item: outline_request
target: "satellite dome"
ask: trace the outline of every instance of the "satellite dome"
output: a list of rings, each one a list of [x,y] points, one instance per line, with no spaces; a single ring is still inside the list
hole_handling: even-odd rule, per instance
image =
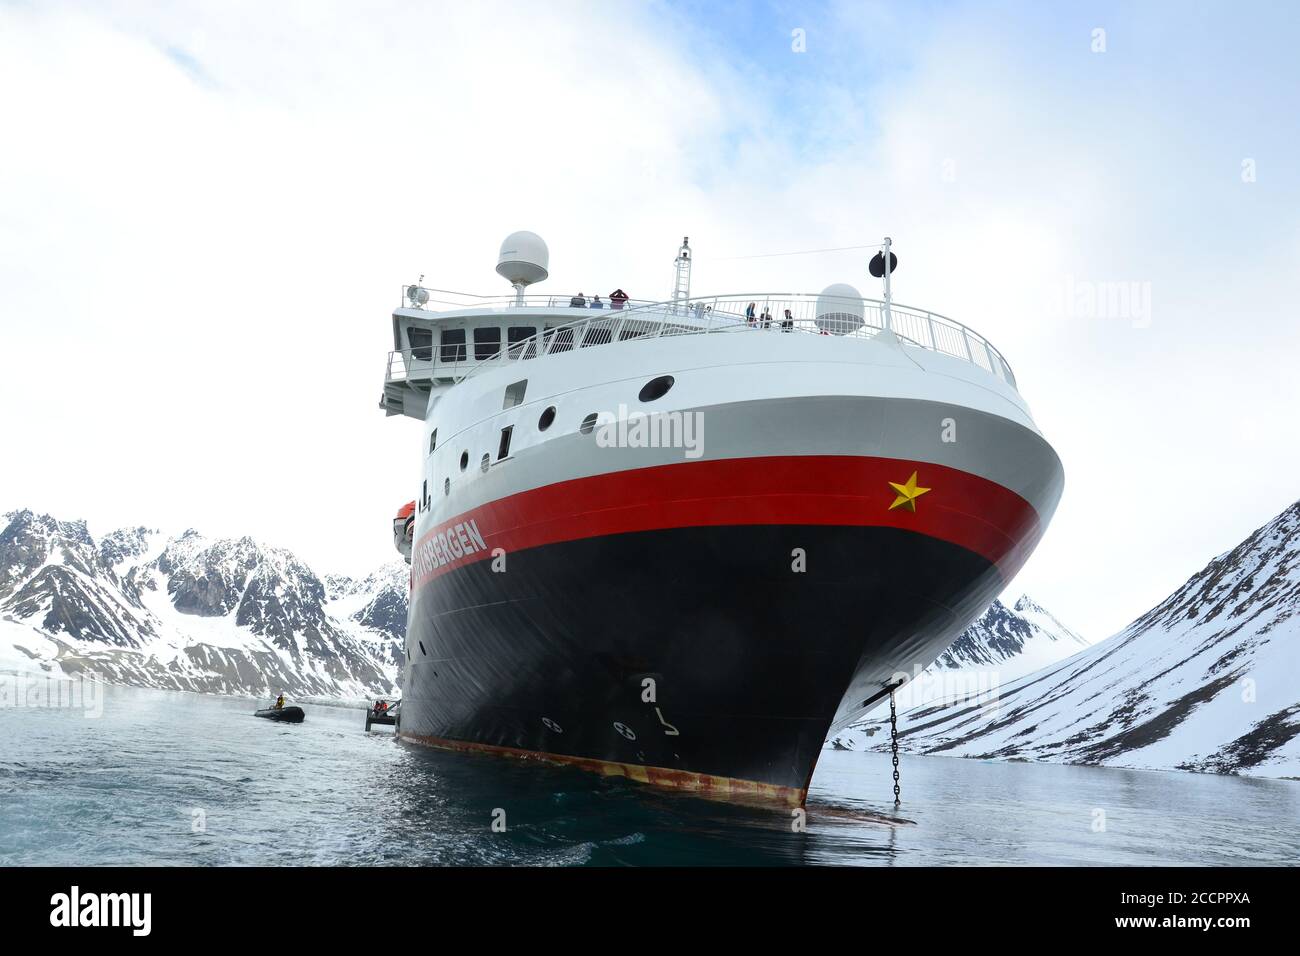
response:
[[[823,331],[841,335],[855,331],[863,326],[865,309],[862,297],[858,290],[849,284],[837,283],[825,288],[819,295],[816,302],[815,324]]]
[[[501,245],[496,271],[515,286],[520,287],[548,278],[549,251],[541,236],[529,231],[518,231],[508,236]]]

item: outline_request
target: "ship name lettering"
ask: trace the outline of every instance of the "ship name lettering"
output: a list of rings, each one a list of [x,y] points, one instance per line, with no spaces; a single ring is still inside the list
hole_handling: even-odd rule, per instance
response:
[[[478,552],[487,550],[486,542],[475,521],[471,520],[458,523],[429,536],[419,550],[416,561],[418,575],[423,577],[437,568],[454,562],[459,559]]]

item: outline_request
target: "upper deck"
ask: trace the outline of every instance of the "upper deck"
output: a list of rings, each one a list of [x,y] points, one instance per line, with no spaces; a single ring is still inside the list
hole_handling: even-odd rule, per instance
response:
[[[904,345],[937,352],[971,363],[1016,389],[1016,380],[1007,360],[985,337],[960,323],[936,313],[879,300],[796,293],[756,293],[697,297],[672,301],[627,301],[622,307],[579,305],[569,296],[483,297],[403,286],[403,303],[393,313],[394,349],[388,356],[382,405],[388,415],[404,414],[422,419],[431,390],[452,385],[481,370],[563,352],[644,337],[733,334],[750,335],[810,334],[848,339],[871,339],[887,336]]]

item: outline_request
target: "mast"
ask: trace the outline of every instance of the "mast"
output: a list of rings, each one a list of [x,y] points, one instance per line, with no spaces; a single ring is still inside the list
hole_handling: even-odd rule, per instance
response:
[[[885,329],[892,331],[891,298],[890,277],[891,273],[890,262],[892,241],[890,237],[885,237],[884,242],[883,267],[884,271],[884,315]]]
[[[684,237],[675,262],[675,280],[672,298],[673,304],[673,311],[675,312],[679,303],[683,303],[690,298],[690,283],[691,263],[689,245],[689,237]]]

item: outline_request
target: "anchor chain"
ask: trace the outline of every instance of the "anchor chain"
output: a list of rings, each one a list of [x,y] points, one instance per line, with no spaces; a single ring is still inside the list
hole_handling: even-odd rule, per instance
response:
[[[891,687],[890,695],[891,749],[892,753],[894,802],[895,808],[901,804],[901,797],[898,749],[897,720],[894,691]]]

